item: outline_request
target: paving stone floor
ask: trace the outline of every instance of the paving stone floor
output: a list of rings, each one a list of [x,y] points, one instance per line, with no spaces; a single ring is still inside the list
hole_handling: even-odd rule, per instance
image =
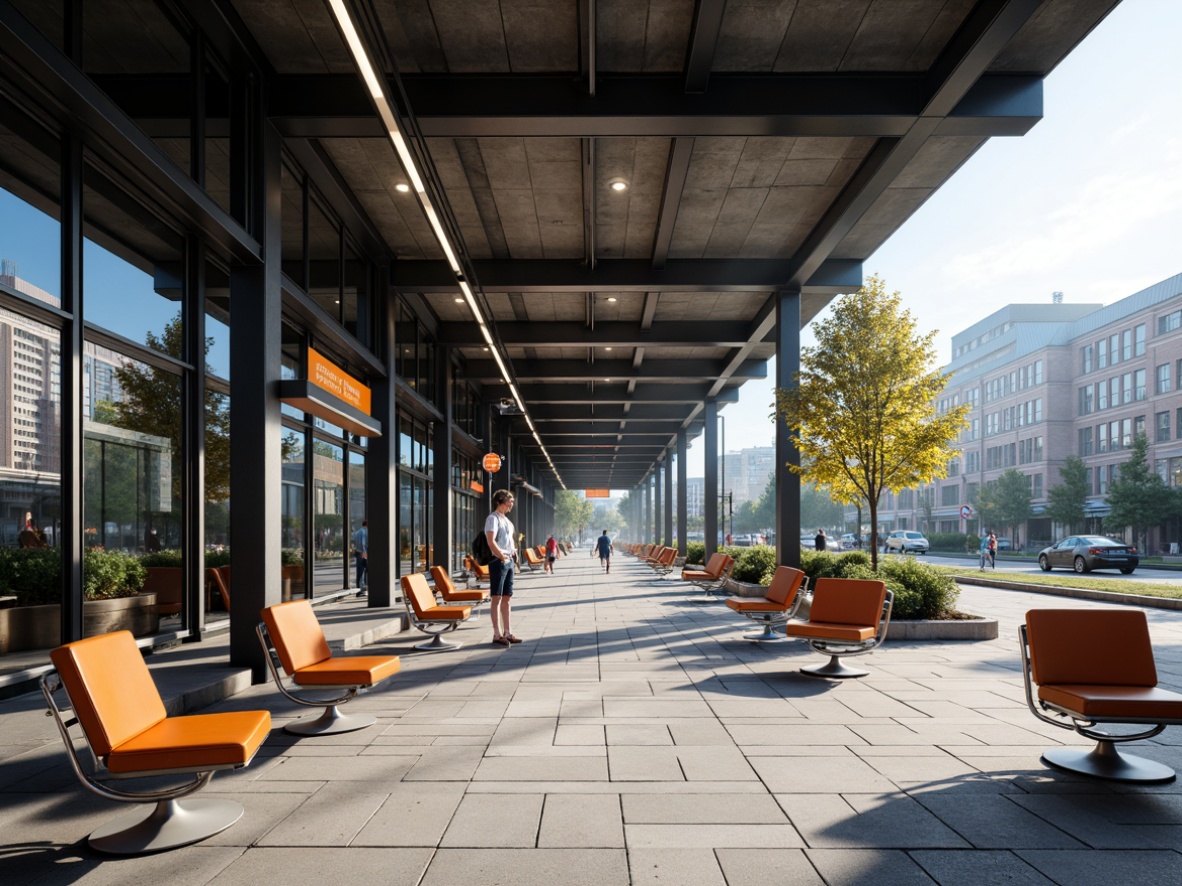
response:
[[[1024,706],[1016,630],[1026,609],[1106,605],[986,588],[964,588],[960,607],[1001,620],[1000,640],[968,643],[891,643],[861,659],[872,675],[838,684],[800,675],[798,667],[822,661],[800,643],[752,644],[750,624],[719,604],[695,605],[678,581],[658,581],[637,562],[617,556],[610,576],[584,555],[560,560],[557,575],[520,576],[512,629],[526,641],[509,649],[492,645],[487,614],[457,633],[465,648],[440,655],[412,652],[421,635],[403,634],[366,649],[403,653],[401,675],[349,705],[379,717],[369,729],[336,737],[296,739],[277,728],[300,712],[267,685],[254,686],[208,710],[269,708],[277,727],[250,768],[216,776],[206,795],[238,798],[247,812],[236,825],[199,845],[153,856],[109,861],[86,848],[85,836],[121,810],[77,787],[50,721],[32,696],[0,704],[0,884],[156,884],[236,886],[279,884],[546,886],[759,886],[763,884],[1182,884],[1182,782],[1139,788],[1090,781],[1049,770],[1038,760],[1042,749],[1078,738],[1037,722]],[[1162,683],[1182,691],[1182,613],[1148,610]],[[1138,746],[1143,755],[1182,769],[1182,727]]]

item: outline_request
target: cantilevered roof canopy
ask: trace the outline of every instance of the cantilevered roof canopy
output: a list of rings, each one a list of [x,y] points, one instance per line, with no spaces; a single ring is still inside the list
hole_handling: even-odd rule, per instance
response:
[[[1042,78],[1115,6],[1116,0],[788,0],[778,3],[673,0],[353,0],[346,4],[370,46],[479,289],[539,437],[567,487],[628,488],[643,479],[683,427],[698,434],[707,397],[730,403],[743,382],[766,375],[778,292],[799,291],[801,323],[810,321],[835,294],[859,288],[864,261],[990,137],[1024,135],[1042,116]],[[272,119],[303,163],[317,165],[339,184],[333,201],[349,207],[390,250],[394,289],[419,296],[434,316],[440,340],[457,348],[491,400],[509,394],[416,197],[397,189],[407,178],[324,0],[234,1],[232,5],[275,70],[268,87]],[[515,429],[538,448],[522,416]]]

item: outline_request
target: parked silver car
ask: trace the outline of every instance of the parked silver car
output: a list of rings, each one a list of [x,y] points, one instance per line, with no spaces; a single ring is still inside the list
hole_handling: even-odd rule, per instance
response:
[[[914,553],[925,554],[929,549],[929,542],[923,534],[917,531],[896,530],[888,535],[885,544],[885,553]]]
[[[1095,569],[1117,568],[1124,574],[1131,574],[1139,564],[1139,556],[1136,548],[1123,542],[1102,536],[1072,536],[1042,550],[1039,555],[1039,565],[1044,572],[1056,567],[1072,568],[1078,573],[1085,573]]]

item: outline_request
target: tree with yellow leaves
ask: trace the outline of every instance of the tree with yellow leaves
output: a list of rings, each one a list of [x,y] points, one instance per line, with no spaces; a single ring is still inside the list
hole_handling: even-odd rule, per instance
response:
[[[878,528],[877,512],[883,490],[897,492],[947,475],[949,444],[966,424],[967,405],[957,405],[939,415],[935,402],[950,378],[935,369],[934,332],[920,336],[910,312],[902,309],[899,292],[886,293],[884,281],[873,275],[857,293],[841,297],[829,318],[815,324],[816,346],[802,348],[796,387],[776,390],[777,412],[789,429],[801,454],[801,467],[789,467],[846,504],[867,502],[872,533]],[[877,568],[877,546],[871,545],[872,565]]]

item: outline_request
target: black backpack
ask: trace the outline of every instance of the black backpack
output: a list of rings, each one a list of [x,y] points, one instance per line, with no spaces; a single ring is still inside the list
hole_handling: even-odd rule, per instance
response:
[[[472,541],[471,546],[471,553],[473,558],[478,565],[487,566],[493,558],[492,552],[489,545],[485,531],[481,530],[478,534]]]

